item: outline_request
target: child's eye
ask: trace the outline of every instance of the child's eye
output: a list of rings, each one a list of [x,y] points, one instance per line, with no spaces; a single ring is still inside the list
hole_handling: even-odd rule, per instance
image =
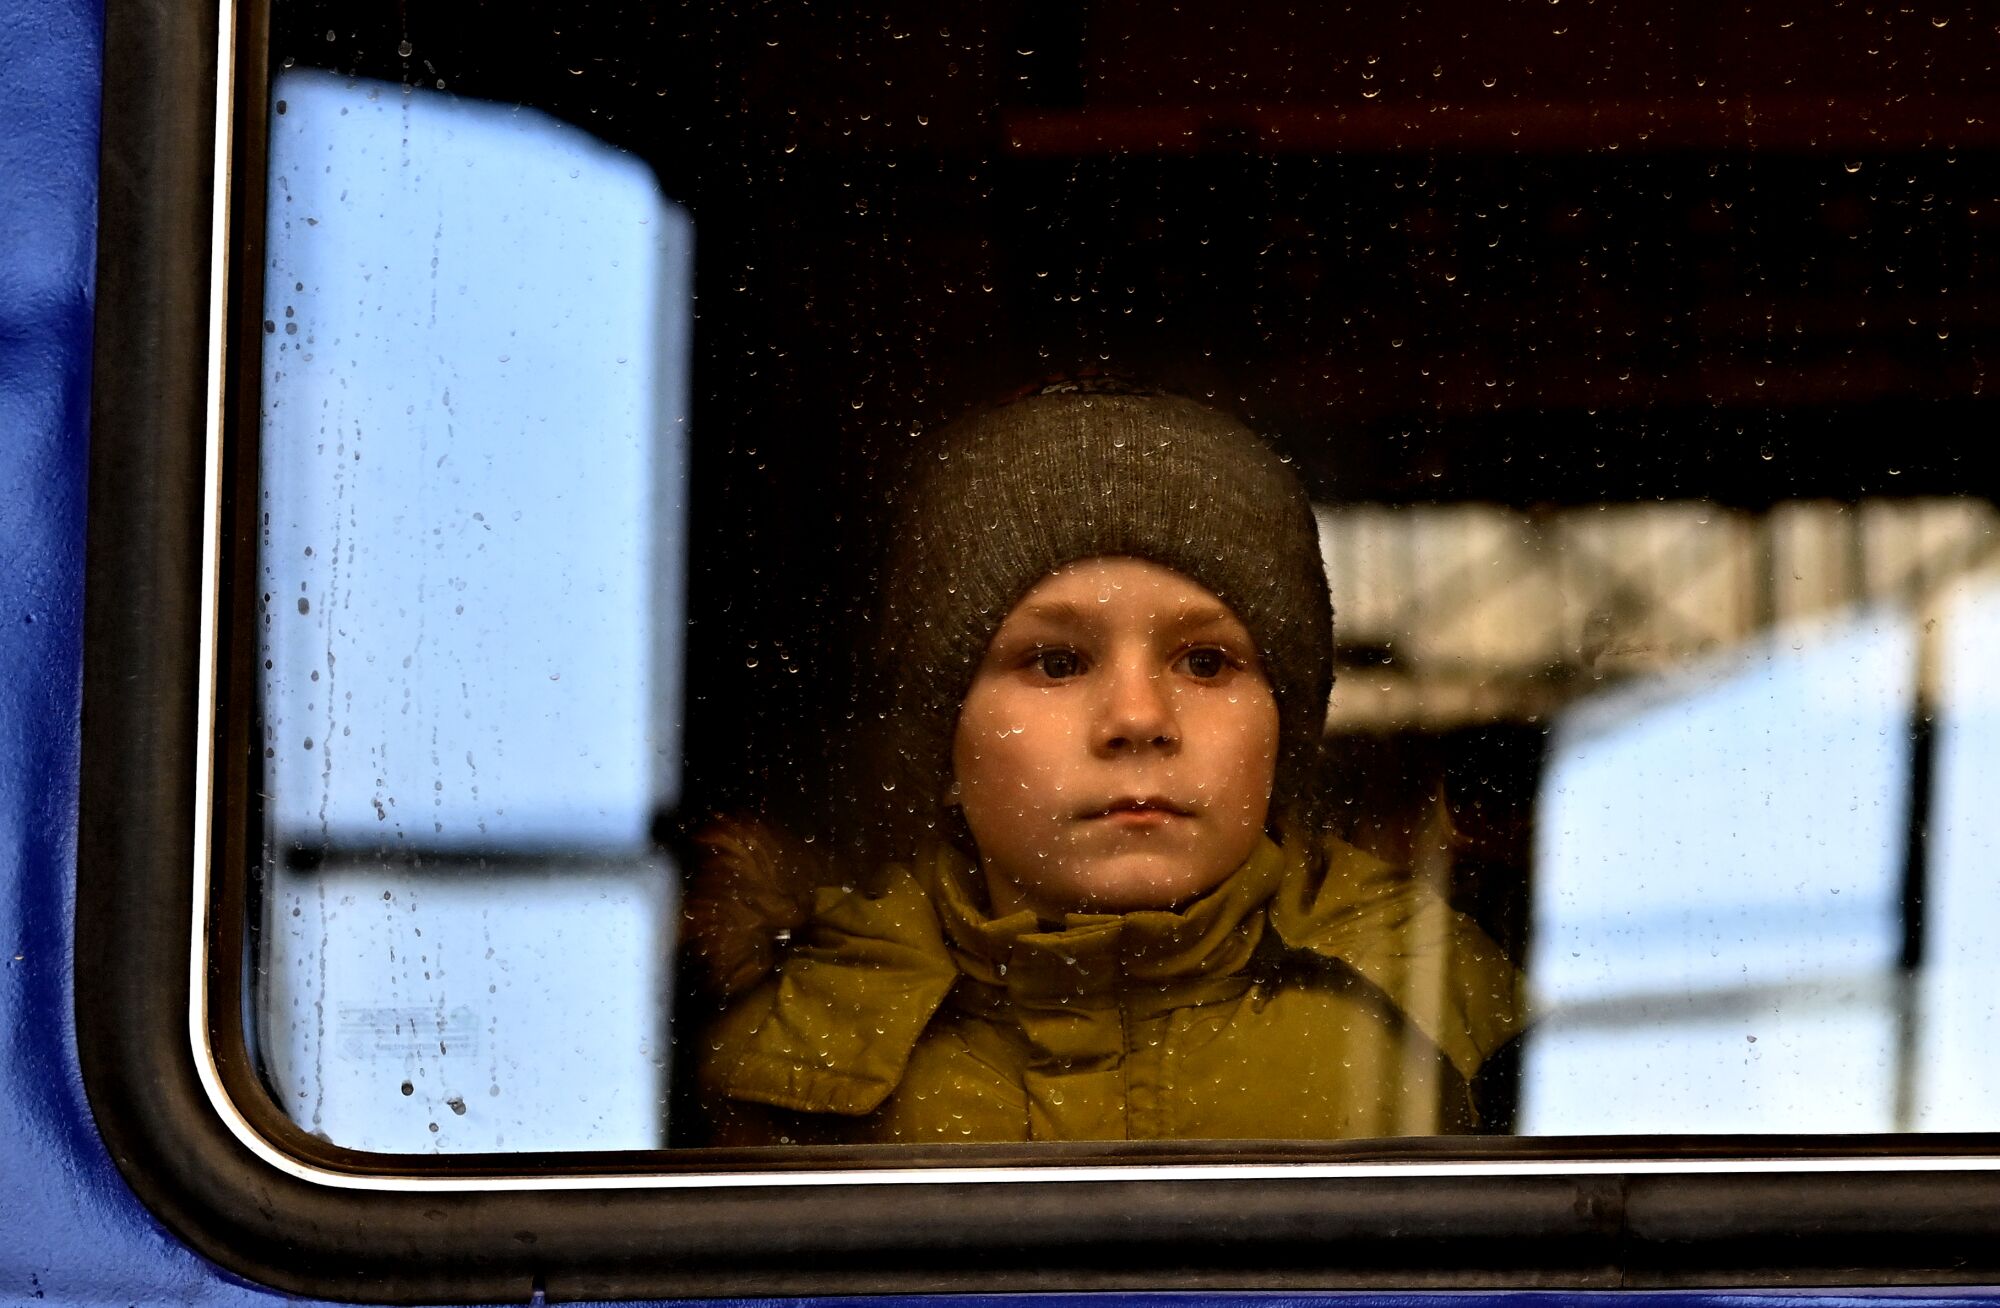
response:
[[[1052,680],[1068,679],[1077,675],[1083,670],[1081,656],[1073,650],[1061,649],[1049,649],[1036,652],[1031,659],[1031,665],[1037,669],[1046,677]]]
[[[1222,675],[1231,665],[1229,657],[1222,649],[1207,647],[1190,650],[1182,656],[1181,663],[1189,674],[1200,679],[1213,679]]]

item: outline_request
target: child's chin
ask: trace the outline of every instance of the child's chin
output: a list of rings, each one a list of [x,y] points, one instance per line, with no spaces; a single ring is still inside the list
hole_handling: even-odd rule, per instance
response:
[[[1135,851],[1094,859],[1076,870],[1067,896],[1085,912],[1113,913],[1176,908],[1212,888],[1227,877],[1230,869],[1212,870],[1171,854]]]

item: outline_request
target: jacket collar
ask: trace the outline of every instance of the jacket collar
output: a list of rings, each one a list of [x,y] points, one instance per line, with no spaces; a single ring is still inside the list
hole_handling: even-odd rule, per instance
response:
[[[963,853],[949,846],[930,851],[920,865],[956,968],[973,982],[1005,991],[1015,1003],[1112,1003],[1130,989],[1176,989],[1179,985],[1235,975],[1249,961],[1265,931],[1264,908],[1296,860],[1264,837],[1241,866],[1220,885],[1178,910],[1139,910],[1122,914],[1075,913],[1051,923],[1026,910],[995,918],[986,911],[979,871]]]
[[[823,888],[806,941],[780,974],[772,1012],[751,1037],[725,1084],[733,1097],[804,1110],[860,1115],[880,1105],[899,1085],[918,1040],[948,995],[964,1008],[996,1018],[1009,1013],[1047,1057],[1072,1058],[1093,1050],[1118,1004],[1153,1010],[1223,997],[1248,988],[1248,965],[1269,927],[1286,947],[1342,964],[1377,988],[1469,1078],[1489,1053],[1519,1029],[1518,974],[1497,947],[1444,902],[1364,852],[1328,838],[1319,860],[1264,839],[1230,879],[1184,908],[1113,915],[1076,914],[1050,925],[1026,911],[994,919],[984,909],[970,860],[952,848],[929,849],[913,866],[892,866],[878,895]]]

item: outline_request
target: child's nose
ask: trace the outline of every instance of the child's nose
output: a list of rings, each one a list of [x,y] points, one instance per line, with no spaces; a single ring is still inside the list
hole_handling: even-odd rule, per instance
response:
[[[1143,663],[1119,661],[1107,669],[1095,736],[1099,752],[1116,753],[1143,747],[1170,749],[1179,745],[1179,733],[1166,679],[1155,669]]]

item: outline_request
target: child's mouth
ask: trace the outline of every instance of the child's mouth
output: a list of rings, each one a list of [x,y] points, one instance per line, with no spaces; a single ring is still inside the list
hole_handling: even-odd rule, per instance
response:
[[[1102,820],[1115,822],[1121,825],[1136,825],[1162,823],[1179,818],[1192,817],[1192,810],[1159,796],[1121,798],[1081,813],[1080,817],[1086,820]]]

